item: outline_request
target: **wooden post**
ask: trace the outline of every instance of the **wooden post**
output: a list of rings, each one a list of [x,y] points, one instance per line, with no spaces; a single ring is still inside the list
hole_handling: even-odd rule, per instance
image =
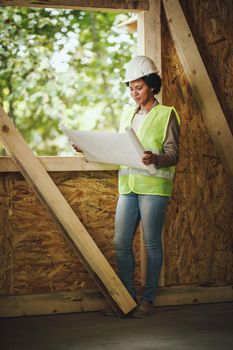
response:
[[[157,69],[158,67],[160,77],[162,78],[161,50],[161,0],[149,0],[149,11],[144,11],[138,14],[138,18],[137,31],[138,36],[137,55],[145,55],[151,58],[155,62]],[[140,224],[140,232],[141,242],[140,246],[141,256],[141,283],[144,287],[146,276],[147,254],[144,246],[143,235],[143,230]],[[164,265],[163,265],[160,277],[159,285],[162,286],[164,285]],[[156,96],[161,104],[162,102],[162,91]],[[163,234],[162,239],[163,241]]]
[[[46,207],[65,236],[77,253],[79,257],[100,289],[114,309],[120,314],[126,314],[136,307],[135,302],[111,267],[94,242],[82,224],[37,158],[33,154],[20,134],[8,116],[4,112],[0,106],[0,140],[7,151],[19,168],[26,179],[34,190],[41,201]]]
[[[145,55],[149,57],[154,61],[156,66],[158,69],[160,77],[162,78],[161,50],[161,0],[149,0],[149,11],[143,11],[138,14],[137,33],[138,40],[137,43],[137,55]],[[157,97],[162,104],[162,92]]]
[[[227,174],[231,185],[233,189],[233,138],[220,105],[201,57],[185,17],[178,0],[163,0],[164,9],[167,17],[170,30],[178,55],[188,79],[201,112],[206,126],[209,132],[213,142]]]

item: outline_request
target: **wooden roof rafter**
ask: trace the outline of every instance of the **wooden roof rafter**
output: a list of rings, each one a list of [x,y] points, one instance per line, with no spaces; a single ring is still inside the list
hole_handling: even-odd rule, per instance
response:
[[[220,159],[228,177],[229,183],[233,189],[233,138],[225,117],[206,69],[193,37],[185,16],[178,0],[162,0],[163,5],[167,19],[169,28],[176,50],[189,82],[205,123]]]

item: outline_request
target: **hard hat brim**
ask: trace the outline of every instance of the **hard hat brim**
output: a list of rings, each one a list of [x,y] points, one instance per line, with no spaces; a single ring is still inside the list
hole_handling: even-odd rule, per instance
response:
[[[148,74],[142,75],[135,77],[130,78],[122,80],[122,83],[126,83],[140,79],[146,76],[148,76],[152,74],[158,74],[158,71],[153,71]]]

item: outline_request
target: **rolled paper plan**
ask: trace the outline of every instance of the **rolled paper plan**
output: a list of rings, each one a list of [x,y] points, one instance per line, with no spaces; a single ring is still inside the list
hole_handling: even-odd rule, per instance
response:
[[[142,144],[138,138],[135,132],[132,127],[127,127],[125,130],[134,146],[141,160],[144,154],[145,150]],[[156,174],[157,171],[154,165],[152,164],[147,166],[146,166],[149,173],[152,175]]]
[[[66,135],[70,141],[70,143],[75,145],[82,149],[85,159],[90,162],[97,162],[127,166],[131,168],[143,169],[148,171],[148,173],[152,175],[156,174],[156,168],[152,165],[147,166],[143,164],[141,160],[145,150],[132,128],[127,129],[125,133],[102,131],[88,131],[70,130],[60,123],[59,127]]]

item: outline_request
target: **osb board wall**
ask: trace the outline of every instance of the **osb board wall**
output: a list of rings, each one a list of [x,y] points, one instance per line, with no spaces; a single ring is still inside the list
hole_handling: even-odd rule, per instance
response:
[[[213,145],[200,113],[193,97],[191,89],[176,53],[163,12],[162,19],[162,53],[163,75],[163,100],[164,104],[175,106],[180,114],[181,120],[180,161],[178,165],[173,198],[169,207],[164,233],[165,237],[165,285],[183,285],[187,284],[210,285],[230,284],[233,280],[232,269],[233,219],[233,193],[226,179],[224,171]],[[218,82],[217,87],[221,101],[225,101],[225,112],[231,125],[233,121],[232,112],[233,104],[232,95],[233,83],[232,64],[225,66],[232,54],[232,33],[229,37],[229,20],[232,15],[233,5],[231,12],[226,12],[230,2],[214,1],[182,1],[192,24],[195,26],[194,38],[205,44],[201,51],[206,59],[207,68],[213,74],[214,80]],[[225,23],[223,18],[219,18],[225,14],[228,19]],[[214,45],[215,40],[219,42]],[[220,37],[225,39],[220,41]]]
[[[82,289],[96,289],[95,285],[74,252],[55,225],[26,182],[19,173],[0,174],[0,263],[0,294],[5,295],[22,294],[61,291],[76,291]],[[86,172],[53,173],[51,176],[96,243],[111,265],[116,269],[114,249],[112,242],[113,236],[114,217],[117,198],[117,175],[115,171],[103,172]],[[138,285],[140,277],[139,249],[135,248],[137,264],[136,273],[136,280]],[[137,247],[139,243],[138,237],[136,243]]]
[[[180,160],[175,181],[174,194],[169,206],[164,230],[165,252],[165,285],[223,285],[232,283],[232,253],[231,249],[233,242],[233,197],[232,192],[225,178],[225,174],[193,97],[192,92],[174,48],[163,13],[162,20],[163,100],[165,104],[176,106],[181,118]],[[77,290],[81,288],[95,288],[86,271],[23,179],[20,174],[14,173],[0,176],[0,289],[0,294],[19,294]],[[233,124],[232,110],[233,105],[232,92],[233,87],[232,58],[232,18],[233,11],[227,7],[232,6],[230,1],[182,1],[182,5],[203,58],[230,126]],[[115,269],[114,251],[112,243],[114,217],[117,193],[116,172],[91,172],[87,173],[68,173],[52,174],[53,178],[100,248]],[[136,280],[139,281],[139,266],[137,266]]]

